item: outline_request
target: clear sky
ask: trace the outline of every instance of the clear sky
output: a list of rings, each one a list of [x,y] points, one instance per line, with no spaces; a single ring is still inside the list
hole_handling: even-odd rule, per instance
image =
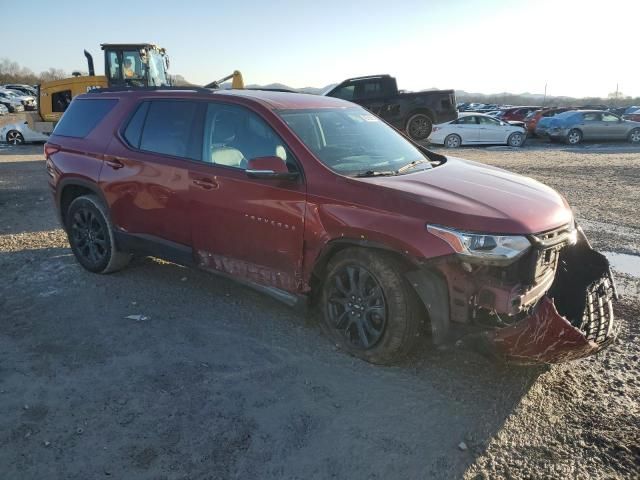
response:
[[[3,21],[0,31],[0,58],[7,57],[37,72],[53,67],[71,70],[87,70],[82,50],[86,47],[94,56],[98,72],[104,70],[99,43],[150,42],[166,47],[171,59],[171,73],[181,74],[193,83],[206,83],[239,69],[247,83],[283,83],[293,87],[324,86],[352,76],[382,73],[395,74],[401,88],[412,90],[436,87],[487,93],[542,93],[547,82],[549,95],[604,96],[618,88],[627,95],[640,96],[640,61],[638,57],[640,0],[407,0],[243,1],[121,1],[93,2],[70,0],[59,2],[31,0],[28,9],[20,8],[11,22]],[[0,0],[3,10],[18,3]]]

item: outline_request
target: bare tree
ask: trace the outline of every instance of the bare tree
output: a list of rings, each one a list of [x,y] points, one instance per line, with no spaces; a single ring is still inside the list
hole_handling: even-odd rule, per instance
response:
[[[31,84],[60,79],[69,77],[62,69],[51,68],[44,72],[42,72],[38,75],[28,68],[20,66],[18,62],[13,61],[7,58],[2,58],[0,61],[0,84],[11,83]]]

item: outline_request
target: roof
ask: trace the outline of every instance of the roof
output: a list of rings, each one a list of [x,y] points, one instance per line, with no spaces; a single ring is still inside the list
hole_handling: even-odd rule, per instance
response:
[[[191,96],[198,98],[210,96],[224,96],[241,98],[257,102],[269,109],[276,110],[289,110],[357,107],[353,104],[337,98],[319,95],[265,90],[231,89],[207,89],[200,87],[188,87],[165,87],[133,88],[123,87],[117,88],[95,89],[90,91],[85,95],[90,96],[102,94],[130,95],[134,96],[141,95],[149,95],[163,98]]]
[[[258,100],[270,108],[275,110],[331,108],[344,108],[356,106],[348,102],[337,98],[319,95],[263,90],[245,90],[215,90],[213,94],[220,95],[227,95],[236,96]]]

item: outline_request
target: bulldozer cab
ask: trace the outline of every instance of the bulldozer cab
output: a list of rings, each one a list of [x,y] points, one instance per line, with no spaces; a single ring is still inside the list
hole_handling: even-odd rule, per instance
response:
[[[169,65],[168,57],[165,50],[152,44],[101,44],[105,60],[105,74],[109,87],[158,87],[170,85],[169,76],[167,72]]]

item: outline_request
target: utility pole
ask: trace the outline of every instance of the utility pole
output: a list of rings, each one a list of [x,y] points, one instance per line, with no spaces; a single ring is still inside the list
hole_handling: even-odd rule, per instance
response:
[[[547,82],[545,82],[544,94],[543,105],[541,106],[545,107],[546,105],[547,89]]]

